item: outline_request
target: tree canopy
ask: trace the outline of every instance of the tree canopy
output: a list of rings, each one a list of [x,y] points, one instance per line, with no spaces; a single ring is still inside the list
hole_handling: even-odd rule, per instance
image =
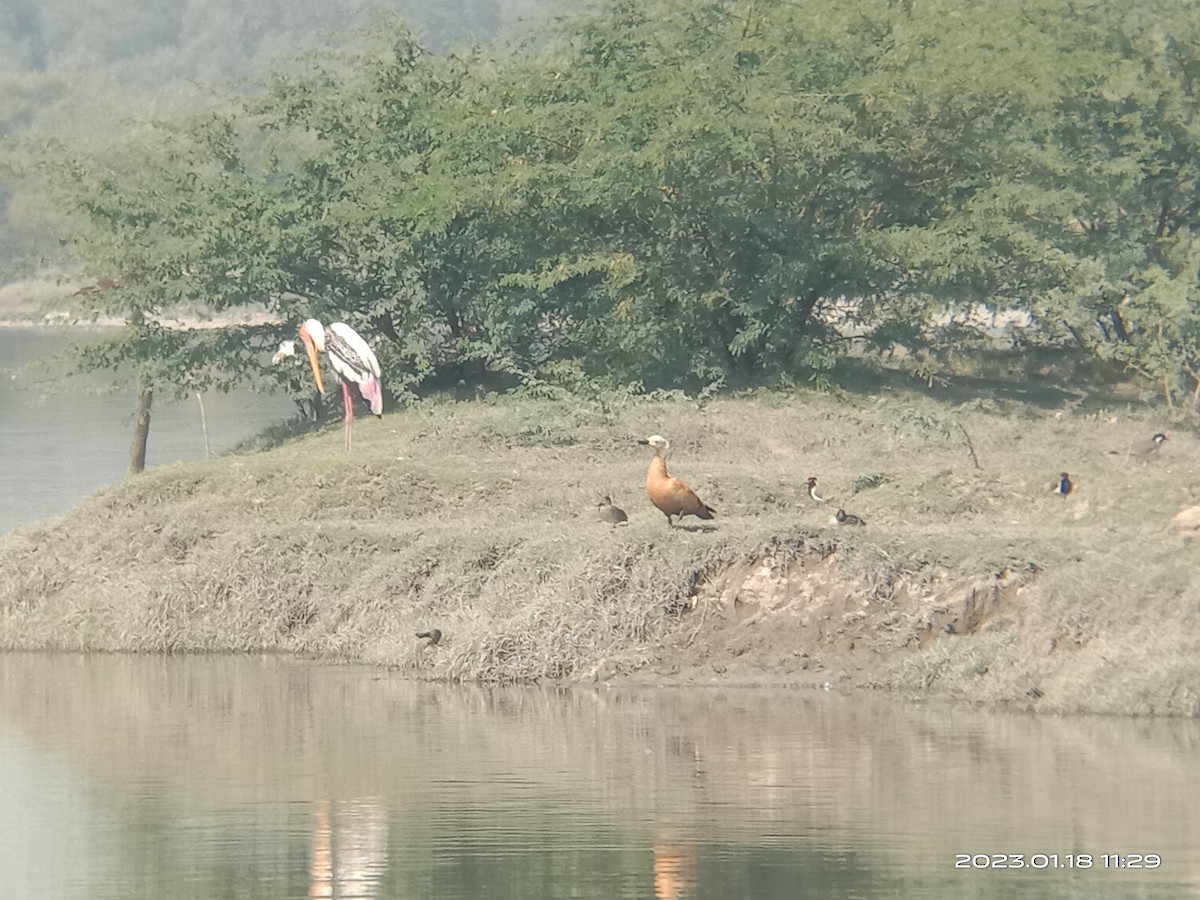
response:
[[[690,388],[751,382],[788,383],[824,370],[851,344],[965,350],[977,345],[986,314],[1009,311],[1025,318],[1016,340],[1075,346],[1128,364],[1156,380],[1170,399],[1200,395],[1197,302],[1197,78],[1200,73],[1200,8],[1184,0],[994,0],[973,4],[892,0],[611,1],[510,48],[430,55],[399,21],[379,21],[365,49],[280,70],[249,96],[229,99],[188,122],[136,133],[117,157],[57,148],[40,168],[78,227],[70,238],[96,274],[120,281],[99,302],[130,322],[126,333],[90,355],[88,365],[134,364],[155,381],[180,389],[286,377],[255,362],[305,316],[344,320],[372,337],[394,390],[412,389],[429,379],[493,378],[544,391],[625,385]],[[163,327],[164,317],[181,306],[218,311],[261,302],[281,324],[180,331]]]

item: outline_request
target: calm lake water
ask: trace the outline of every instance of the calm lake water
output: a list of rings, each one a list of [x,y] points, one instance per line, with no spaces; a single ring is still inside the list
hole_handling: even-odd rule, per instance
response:
[[[1200,891],[1200,722],[1037,718],[809,692],[489,688],[417,684],[372,668],[319,666],[285,657],[186,657],[6,654],[0,658],[0,859],[7,896],[18,898],[590,898],[1180,897]],[[968,868],[956,868],[957,854],[1021,854],[1029,870],[994,869],[998,857],[967,857]],[[1158,868],[1117,868],[1117,853],[1126,861],[1162,859]]]
[[[66,511],[95,490],[123,480],[128,463],[137,392],[103,393],[104,376],[61,382],[26,366],[60,351],[69,343],[87,336],[79,331],[32,329],[0,329],[0,465],[0,533],[20,524]],[[203,399],[211,453],[222,453],[269,426],[296,413],[295,405],[284,396],[267,396],[244,391],[227,394],[206,394]],[[194,397],[185,402],[154,398],[147,464],[154,465],[205,458],[205,443],[199,403]]]

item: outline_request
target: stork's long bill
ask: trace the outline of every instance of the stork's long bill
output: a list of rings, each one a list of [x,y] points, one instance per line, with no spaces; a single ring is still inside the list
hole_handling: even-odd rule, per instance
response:
[[[319,354],[324,348],[324,332],[319,323],[309,321],[301,325],[298,333],[305,345],[307,354],[312,370],[318,391],[323,394],[325,393],[320,369]]]

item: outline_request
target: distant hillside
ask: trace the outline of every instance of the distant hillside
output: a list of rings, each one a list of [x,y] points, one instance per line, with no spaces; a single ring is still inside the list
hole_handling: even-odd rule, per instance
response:
[[[217,86],[261,72],[272,60],[312,49],[336,47],[351,29],[366,27],[380,13],[402,16],[435,51],[457,44],[490,39],[500,33],[515,32],[566,6],[564,0],[448,0],[432,5],[409,0],[355,0],[333,4],[319,0],[260,0],[256,3],[232,4],[210,0],[124,0],[120,3],[83,5],[65,0],[6,0],[0,6],[0,204],[0,284],[27,277],[58,261],[59,246],[51,223],[47,223],[34,200],[16,195],[3,178],[3,158],[19,139],[35,135],[64,137],[74,142],[102,141],[128,117],[175,115],[199,108]]]

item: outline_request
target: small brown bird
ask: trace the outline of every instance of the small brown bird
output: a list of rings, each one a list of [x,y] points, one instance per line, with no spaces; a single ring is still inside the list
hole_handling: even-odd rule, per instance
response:
[[[597,515],[600,520],[615,525],[622,524],[628,522],[628,516],[624,510],[614,505],[609,495],[603,495],[601,499],[597,504]]]
[[[440,642],[442,635],[440,629],[434,628],[427,631],[419,632],[414,635],[420,639],[428,639],[427,647],[435,646]]]
[[[669,525],[674,525],[672,518],[693,515],[706,520],[714,518],[716,511],[701,501],[694,491],[682,481],[667,474],[666,459],[670,447],[669,440],[659,435],[653,435],[645,439],[640,439],[637,443],[655,448],[655,454],[649,465],[646,482],[647,493],[652,503],[667,516]]]
[[[825,498],[820,497],[817,492],[817,479],[815,476],[811,476],[806,480],[807,490],[810,498],[819,503],[821,502],[825,502]]]
[[[1109,454],[1145,458],[1155,454],[1169,438],[1163,432],[1157,432],[1150,438],[1132,443],[1129,447],[1123,450],[1111,450]]]
[[[846,513],[841,507],[835,512],[835,520],[838,525],[856,525],[861,526],[866,524],[863,519],[856,515]]]

